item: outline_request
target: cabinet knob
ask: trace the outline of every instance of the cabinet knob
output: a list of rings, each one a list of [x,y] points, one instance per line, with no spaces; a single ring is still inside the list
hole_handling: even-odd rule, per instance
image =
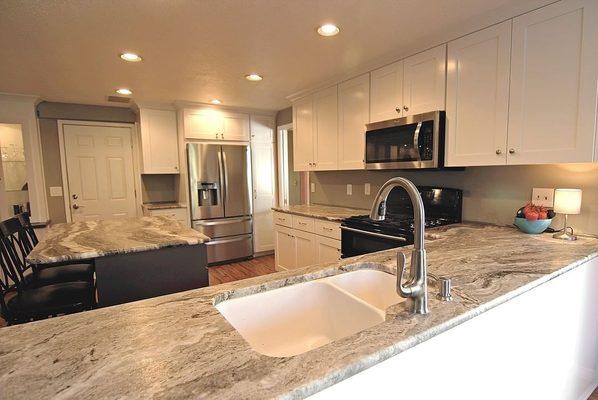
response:
[[[501,155],[502,154],[502,150],[501,149],[497,149],[496,152],[497,155]]]
[[[509,148],[509,154],[514,154],[515,153],[515,149],[511,148],[510,150]]]
[[[400,114],[401,112],[401,108],[400,107],[396,107],[395,110],[396,112]]]
[[[405,106],[403,106],[403,110],[406,111],[410,110],[409,109],[409,107]]]

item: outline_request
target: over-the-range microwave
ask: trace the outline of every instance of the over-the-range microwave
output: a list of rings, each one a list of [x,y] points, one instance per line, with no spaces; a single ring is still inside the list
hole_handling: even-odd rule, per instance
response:
[[[365,161],[366,169],[405,169],[442,168],[444,163],[445,111],[434,111],[390,120],[366,124],[366,138]]]

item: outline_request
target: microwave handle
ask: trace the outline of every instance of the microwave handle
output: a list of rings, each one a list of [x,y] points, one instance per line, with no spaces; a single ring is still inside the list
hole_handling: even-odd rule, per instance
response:
[[[420,131],[422,126],[422,122],[418,122],[414,134],[414,149],[416,149],[417,150],[418,160],[421,161],[421,155],[419,152],[419,139]]]

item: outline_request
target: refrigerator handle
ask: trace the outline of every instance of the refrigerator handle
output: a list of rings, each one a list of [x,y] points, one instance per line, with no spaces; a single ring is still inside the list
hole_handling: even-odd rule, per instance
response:
[[[225,177],[225,172],[223,160],[223,152],[221,147],[218,152],[218,162],[219,160],[218,168],[220,183],[221,200],[223,205],[226,204],[227,179]]]
[[[227,204],[226,201],[228,198],[228,189],[229,191],[228,184],[228,175],[227,162],[226,153],[224,149],[221,150],[222,158],[222,162],[224,178],[224,185],[225,187],[223,191],[223,195],[225,196],[224,203],[225,204]]]

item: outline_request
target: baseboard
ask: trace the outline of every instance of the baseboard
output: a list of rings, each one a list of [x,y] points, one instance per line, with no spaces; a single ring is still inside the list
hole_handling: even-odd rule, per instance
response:
[[[269,251],[255,252],[253,256],[254,258],[263,256],[272,255],[274,254],[274,250],[267,250]]]

